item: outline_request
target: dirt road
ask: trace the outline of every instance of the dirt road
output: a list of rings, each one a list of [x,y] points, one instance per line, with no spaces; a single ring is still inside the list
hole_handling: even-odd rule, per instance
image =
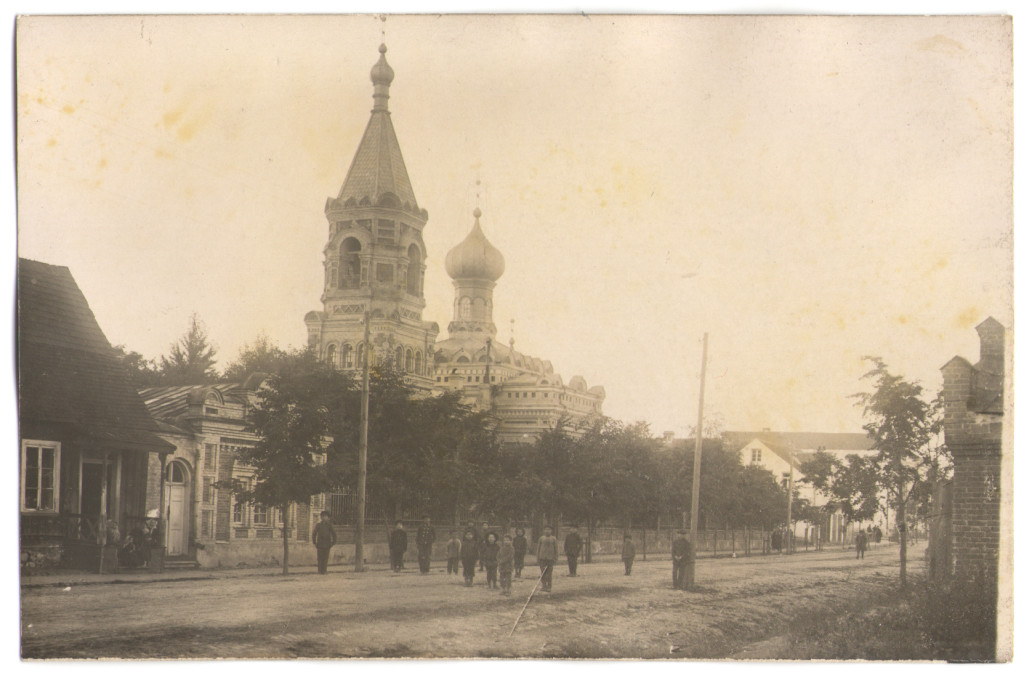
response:
[[[528,567],[510,599],[485,588],[480,575],[474,588],[463,587],[461,579],[443,574],[333,571],[325,577],[305,572],[288,576],[228,576],[211,580],[25,588],[22,592],[22,649],[24,658],[252,658],[429,657],[764,658],[758,651],[744,652],[744,648],[783,634],[794,621],[824,620],[840,611],[868,603],[893,587],[898,572],[896,546],[871,550],[866,560],[856,560],[852,551],[698,561],[696,592],[672,591],[670,561],[637,562],[630,577],[624,576],[620,563],[604,562],[581,566],[578,578],[567,578],[564,564],[556,569],[553,593],[536,595],[512,638],[508,634],[538,576],[537,567]],[[911,569],[921,569],[923,545],[911,549]]]

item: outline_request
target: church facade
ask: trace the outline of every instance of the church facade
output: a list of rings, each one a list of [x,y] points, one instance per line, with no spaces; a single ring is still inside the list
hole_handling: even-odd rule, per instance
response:
[[[508,443],[532,443],[540,433],[564,419],[575,433],[600,416],[605,393],[602,387],[590,387],[579,375],[565,383],[549,361],[516,352],[512,338],[505,344],[499,342],[493,318],[493,291],[506,266],[503,256],[484,236],[479,208],[473,211],[474,222],[467,237],[447,253],[444,266],[454,286],[453,313],[445,339],[439,340],[439,324],[423,320],[426,249],[422,235],[429,215],[417,202],[387,106],[394,72],[386,60],[386,46],[380,45],[380,57],[371,70],[374,102],[370,119],[337,198],[327,199],[328,240],[323,253],[324,280],[323,309],[309,312],[305,318],[309,343],[323,360],[340,369],[360,370],[368,353],[372,363],[391,359],[417,389],[432,394],[455,390],[475,409],[490,411],[497,419],[499,440]]]

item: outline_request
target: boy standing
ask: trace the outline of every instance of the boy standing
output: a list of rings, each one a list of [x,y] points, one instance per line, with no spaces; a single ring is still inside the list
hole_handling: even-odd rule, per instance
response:
[[[500,585],[503,594],[507,596],[511,595],[512,574],[514,557],[514,552],[513,541],[510,535],[505,535],[500,549],[498,555],[498,569]]]
[[[389,538],[389,547],[391,562],[391,567],[394,572],[400,572],[404,567],[403,557],[407,547],[407,534],[404,530],[402,521],[398,521]]]
[[[528,543],[525,534],[524,528],[516,528],[516,536],[512,541],[514,552],[514,564],[515,578],[520,578],[522,570],[524,566]]]
[[[552,574],[553,568],[558,556],[558,547],[557,540],[553,535],[553,530],[551,526],[545,526],[543,531],[544,533],[538,540],[537,562],[542,571],[541,582],[541,589],[546,592],[551,592],[552,588]]]
[[[450,537],[447,543],[447,571],[449,575],[458,573],[459,569],[459,561],[462,543],[457,537],[454,529],[449,531]]]
[[[567,560],[569,571],[569,576],[573,577],[577,576],[577,569],[578,557],[583,547],[583,543],[578,533],[575,525],[571,525],[569,534],[566,537],[563,545]]]
[[[463,568],[463,573],[466,586],[472,586],[475,573],[475,567],[478,557],[478,547],[474,531],[475,530],[469,529],[464,533],[464,538],[461,549],[461,557]]]
[[[631,575],[631,571],[636,553],[635,545],[634,545],[630,534],[626,534],[624,540],[621,557],[625,567],[625,575],[627,576]]]
[[[420,572],[422,574],[428,574],[430,569],[430,564],[432,552],[432,546],[437,537],[429,516],[424,515],[423,523],[418,527],[416,541],[418,549],[418,557]]]

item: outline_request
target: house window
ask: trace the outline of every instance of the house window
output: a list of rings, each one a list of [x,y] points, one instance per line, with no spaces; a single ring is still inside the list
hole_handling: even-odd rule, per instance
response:
[[[206,504],[213,504],[213,481],[211,477],[203,477],[202,492],[202,501]]]
[[[253,506],[253,521],[254,525],[263,526],[269,525],[268,510],[265,505],[257,504]]]
[[[762,451],[759,449],[751,449],[751,463],[760,463],[762,460]]]
[[[57,496],[59,492],[59,466],[60,444],[56,442],[45,442],[24,440],[22,446],[22,511],[57,512]]]

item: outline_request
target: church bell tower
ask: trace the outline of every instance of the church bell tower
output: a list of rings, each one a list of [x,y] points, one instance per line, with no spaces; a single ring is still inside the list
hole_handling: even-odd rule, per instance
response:
[[[309,312],[305,318],[309,343],[325,361],[340,369],[360,369],[367,350],[364,340],[364,317],[369,316],[371,358],[378,363],[389,358],[413,379],[427,384],[438,324],[421,320],[425,303],[423,292],[426,252],[422,235],[429,213],[418,206],[388,109],[389,91],[395,73],[386,60],[387,46],[379,46],[380,57],[370,72],[373,89],[373,106],[370,119],[337,197],[328,199],[324,208],[329,232],[323,252],[324,284],[321,298],[323,310]]]

